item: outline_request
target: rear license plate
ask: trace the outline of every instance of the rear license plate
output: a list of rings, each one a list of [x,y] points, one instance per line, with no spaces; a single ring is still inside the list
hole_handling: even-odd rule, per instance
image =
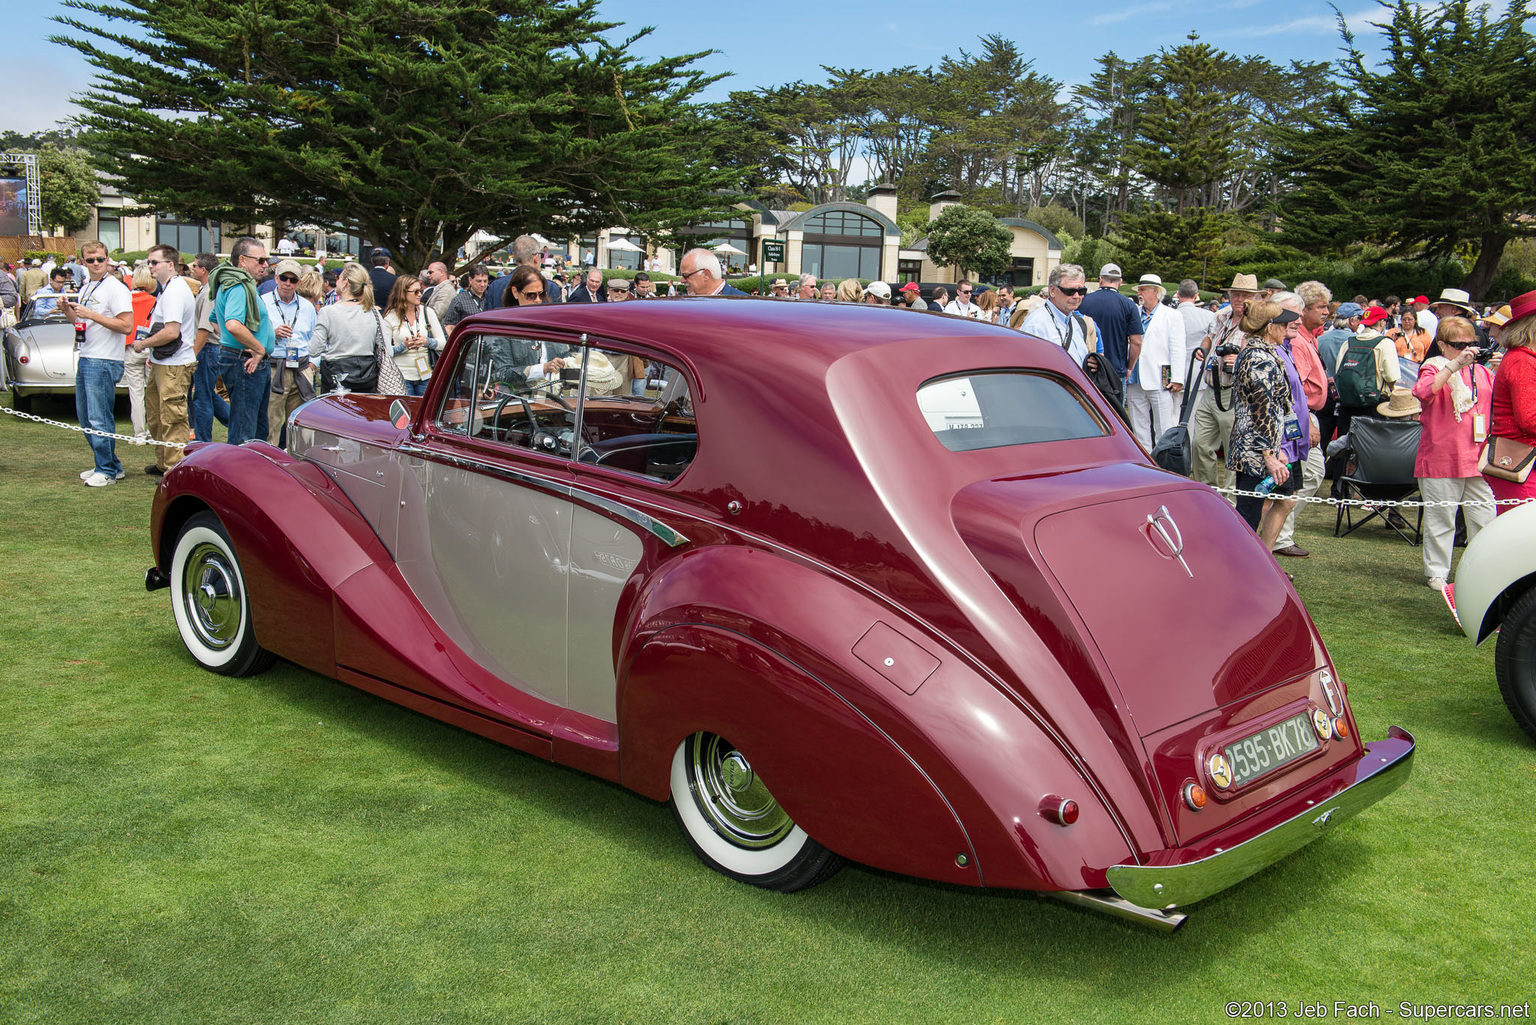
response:
[[[1232,786],[1237,786],[1298,759],[1318,748],[1319,742],[1309,714],[1302,713],[1266,729],[1227,745],[1223,750],[1232,771]]]

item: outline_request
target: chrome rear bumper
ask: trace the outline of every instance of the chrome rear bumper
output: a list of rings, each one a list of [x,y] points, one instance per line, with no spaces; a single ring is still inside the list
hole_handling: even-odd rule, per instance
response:
[[[1362,758],[1351,767],[1354,780],[1326,797],[1307,801],[1308,807],[1291,818],[1235,846],[1197,860],[1163,865],[1120,865],[1108,868],[1107,879],[1115,894],[1134,905],[1159,910],[1190,904],[1222,891],[1283,858],[1323,835],[1325,831],[1377,802],[1401,786],[1409,777],[1416,743],[1411,735],[1396,726],[1389,728],[1389,739],[1367,744]]]

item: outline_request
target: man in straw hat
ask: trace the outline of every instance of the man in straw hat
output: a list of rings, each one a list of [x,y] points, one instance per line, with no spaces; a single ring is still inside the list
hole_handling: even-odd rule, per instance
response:
[[[1195,351],[1206,364],[1206,379],[1191,416],[1191,474],[1193,478],[1218,488],[1227,474],[1224,462],[1217,458],[1217,451],[1227,444],[1233,427],[1234,405],[1232,398],[1233,369],[1242,340],[1239,324],[1247,303],[1258,294],[1256,274],[1237,274],[1227,292],[1229,306],[1216,314],[1209,332]]]

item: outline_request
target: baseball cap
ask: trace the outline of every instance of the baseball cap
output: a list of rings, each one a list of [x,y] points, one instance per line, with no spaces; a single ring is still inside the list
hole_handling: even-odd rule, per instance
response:
[[[303,271],[299,264],[295,261],[291,259],[281,259],[272,267],[271,272],[273,277],[280,277],[284,274],[292,274],[296,276],[302,277]]]
[[[920,291],[920,286],[914,282],[909,282],[906,284],[899,290],[903,293],[911,291]]]
[[[874,295],[882,299],[891,299],[891,290],[888,284],[882,281],[877,281],[872,282],[862,290],[864,295]]]
[[[1363,319],[1363,323],[1368,326],[1389,318],[1390,314],[1382,307],[1373,305],[1365,313]]]
[[[1123,278],[1123,274],[1121,269],[1117,264],[1111,263],[1107,263],[1101,267],[1099,277],[1102,279],[1118,280]]]
[[[1345,302],[1339,306],[1334,315],[1337,318],[1346,318],[1359,317],[1363,316],[1364,311],[1360,305],[1354,302]]]

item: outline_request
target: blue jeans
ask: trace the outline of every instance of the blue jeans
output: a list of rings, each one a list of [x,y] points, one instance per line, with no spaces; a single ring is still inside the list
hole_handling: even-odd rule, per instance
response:
[[[216,419],[227,427],[229,423],[229,404],[215,389],[218,373],[219,350],[223,348],[217,341],[210,339],[199,353],[194,375],[190,403],[190,417],[192,429],[198,441],[212,441],[212,422]]]
[[[80,426],[116,434],[115,415],[116,387],[124,372],[124,361],[83,357],[78,360],[75,387],[76,413]],[[113,477],[122,471],[122,466],[115,453],[115,440],[92,435],[85,435],[94,457],[95,471]]]
[[[430,383],[430,379],[425,379],[421,380],[405,380],[406,395],[411,396],[421,396],[425,394],[428,386]]]
[[[230,416],[228,442],[237,445],[256,438],[265,441],[267,435],[258,433],[260,423],[265,419],[270,379],[270,369],[267,359],[261,359],[255,372],[247,373],[243,365],[249,355],[248,351],[220,345],[218,353],[218,379],[223,380],[230,397]]]

